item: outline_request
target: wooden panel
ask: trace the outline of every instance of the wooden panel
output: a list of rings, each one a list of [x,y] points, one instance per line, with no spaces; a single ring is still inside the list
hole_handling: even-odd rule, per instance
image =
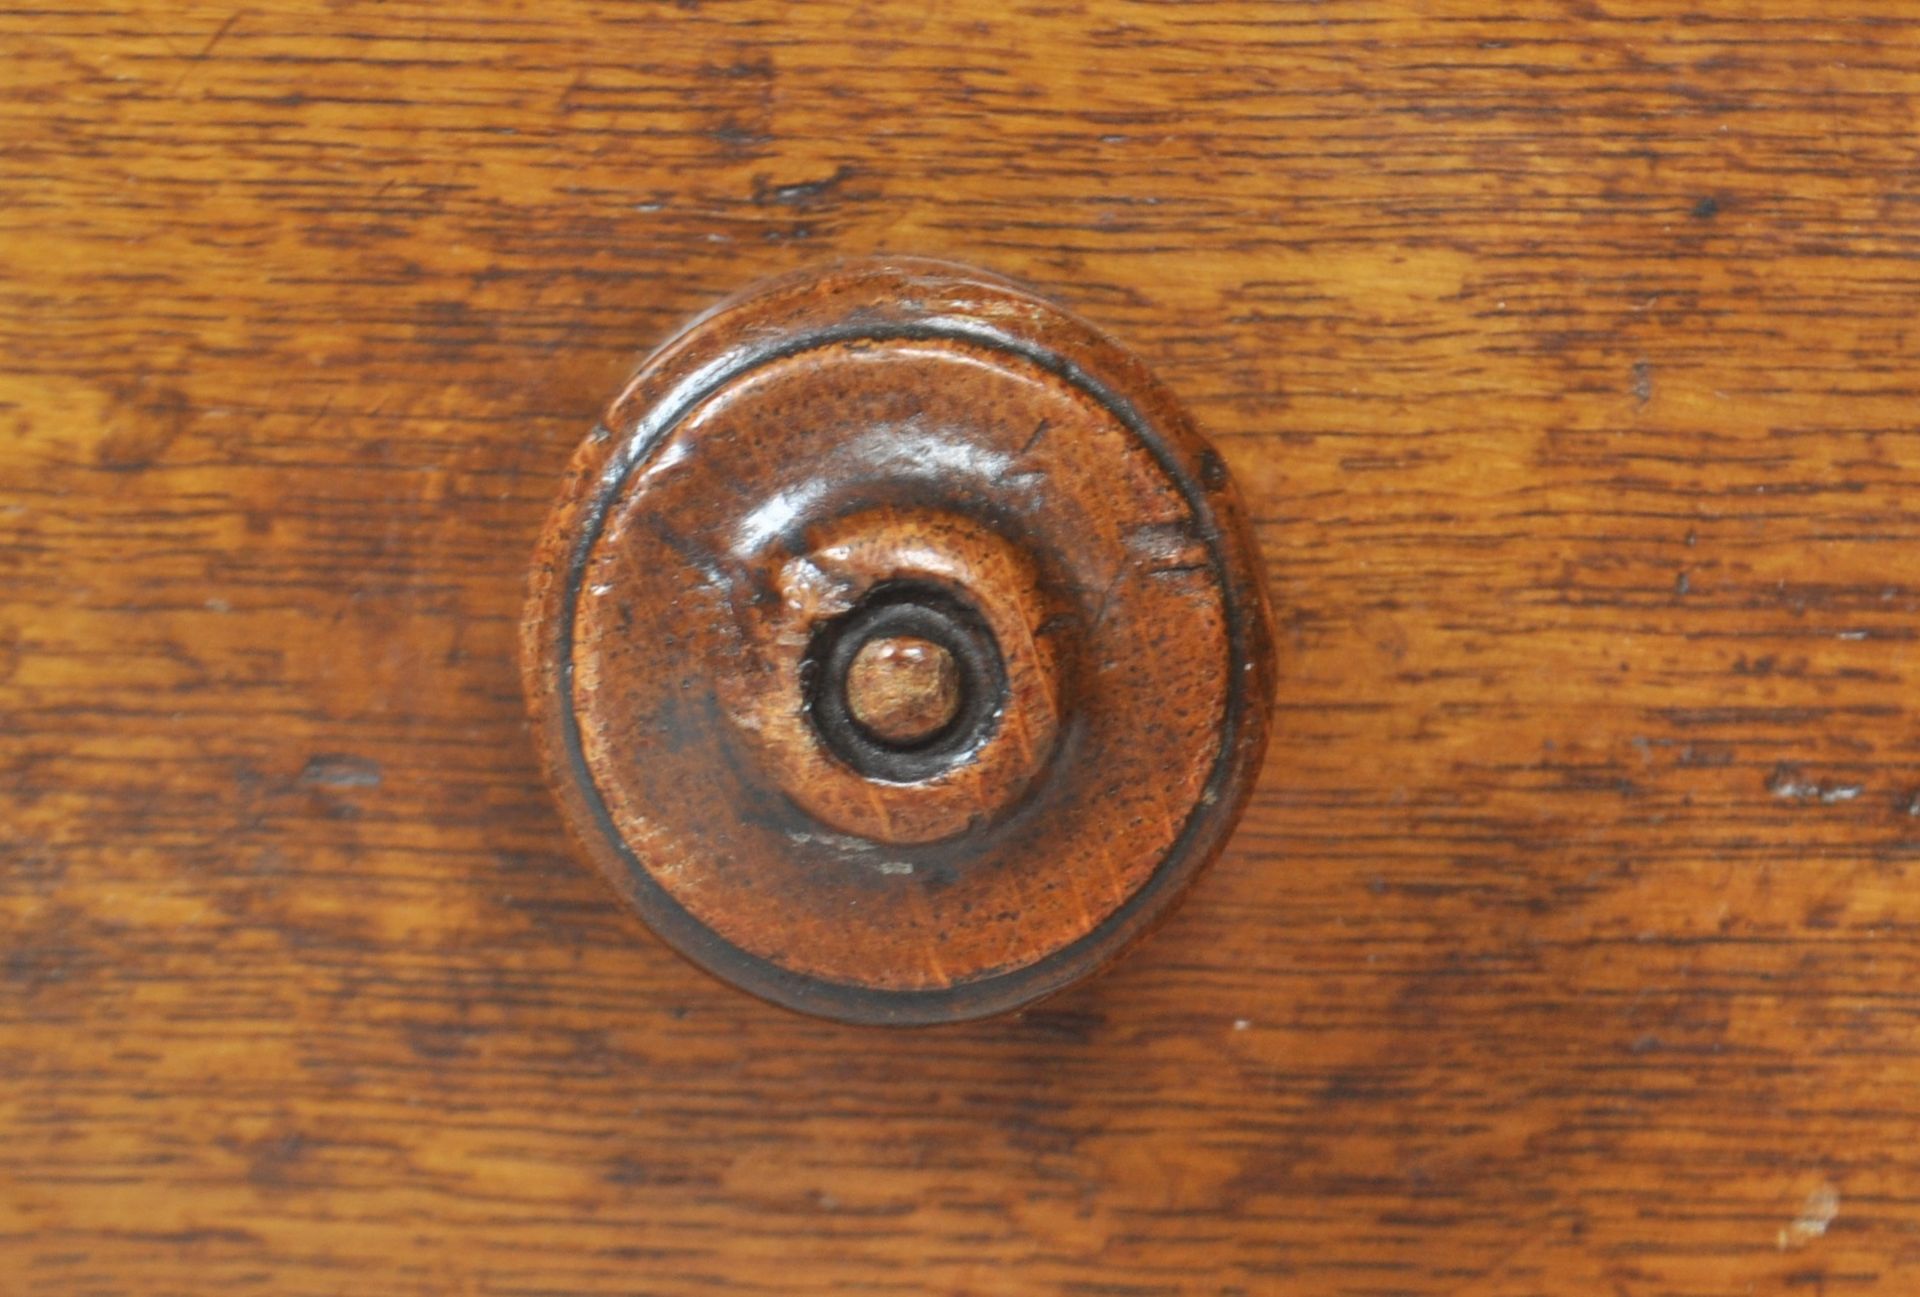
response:
[[[1919,26],[1900,2],[1571,0],[1500,18],[1478,3],[925,5],[275,3],[12,8],[0,20],[0,1251],[10,1291],[67,1294],[1107,1293],[1536,1294],[1910,1293],[1920,1280],[1920,734],[1911,704],[1920,603]],[[531,759],[510,652],[529,551],[569,448],[645,346],[730,288],[837,251],[950,255],[1027,279],[1140,349],[1218,439],[1253,503],[1284,633],[1277,739],[1248,823],[1178,918],[1114,973],[1015,1021],[885,1035],[796,1019],[707,981],[646,936],[570,858]]]

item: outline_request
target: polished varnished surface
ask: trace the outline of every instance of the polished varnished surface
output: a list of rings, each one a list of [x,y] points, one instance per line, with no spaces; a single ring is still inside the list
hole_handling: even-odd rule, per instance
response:
[[[521,657],[537,741],[563,814],[583,853],[663,938],[710,972],[787,1006],[849,1022],[918,1025],[1005,1013],[1067,988],[1136,943],[1176,906],[1231,833],[1259,773],[1273,699],[1272,634],[1246,513],[1223,461],[1137,357],[1071,314],[1000,277],[952,262],[900,257],[841,258],[748,288],[651,355],[577,449],[535,553]],[[904,633],[942,644],[959,678],[954,716],[938,735],[911,746],[875,739],[860,722],[851,686],[863,645]]]
[[[1909,1294],[1920,1275],[1920,756],[1914,707],[1920,338],[1914,334],[1920,34],[1897,5],[1553,3],[1508,20],[1479,5],[1070,4],[1032,12],[888,5],[43,7],[0,18],[0,481],[0,977],[0,1287],[35,1294],[1223,1293],[1270,1294]],[[1239,836],[1173,921],[1116,970],[1020,1019],[893,1035],[800,1020],[709,981],[651,939],[569,855],[530,752],[512,658],[527,558],[566,456],[649,341],[757,275],[876,248],[949,255],[1026,279],[1135,346],[1215,439],[1250,499],[1282,624],[1283,701],[1266,773]]]

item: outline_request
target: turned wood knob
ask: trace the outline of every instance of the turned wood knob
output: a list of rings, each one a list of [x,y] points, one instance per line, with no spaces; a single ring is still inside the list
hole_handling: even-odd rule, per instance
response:
[[[941,262],[890,259],[850,262],[761,284],[698,319],[645,362],[580,449],[536,556],[522,662],[539,742],[564,814],[587,856],[666,942],[716,975],[787,1007],[849,1021],[919,1023],[974,1017],[1019,1007],[1087,975],[1162,918],[1220,849],[1246,799],[1264,748],[1273,684],[1268,620],[1249,533],[1223,461],[1138,360],[1072,315],[995,276]]]

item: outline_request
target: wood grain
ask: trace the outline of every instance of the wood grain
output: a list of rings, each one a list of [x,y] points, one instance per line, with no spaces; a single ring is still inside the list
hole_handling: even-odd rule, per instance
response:
[[[1751,1292],[1907,1294],[1920,1282],[1920,741],[1916,718],[1920,24],[1900,2],[1570,0],[1506,15],[1469,3],[688,4],[49,6],[0,10],[0,1253],[7,1289],[34,1294],[1173,1293],[1670,1297]],[[800,1020],[711,983],[646,936],[568,856],[523,727],[511,650],[529,550],[569,450],[636,358],[675,322],[761,274],[874,249],[951,256],[1026,279],[1136,346],[1221,445],[1255,512],[1282,631],[1281,714],[1265,776],[1237,840],[1170,926],[1115,972],[1019,1020],[888,1036]]]

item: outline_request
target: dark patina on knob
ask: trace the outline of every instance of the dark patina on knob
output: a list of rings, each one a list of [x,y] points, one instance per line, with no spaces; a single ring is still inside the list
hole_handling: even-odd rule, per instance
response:
[[[1248,528],[1223,462],[1138,360],[1071,314],[995,276],[941,262],[884,258],[769,281],[701,317],[647,360],[579,451],[536,558],[523,661],[539,744],[564,813],[587,855],[664,940],[714,974],[789,1008],[852,1021],[925,1024],[1015,1009],[1084,977],[1145,933],[1219,851],[1246,801],[1264,749],[1274,681],[1267,614]]]

